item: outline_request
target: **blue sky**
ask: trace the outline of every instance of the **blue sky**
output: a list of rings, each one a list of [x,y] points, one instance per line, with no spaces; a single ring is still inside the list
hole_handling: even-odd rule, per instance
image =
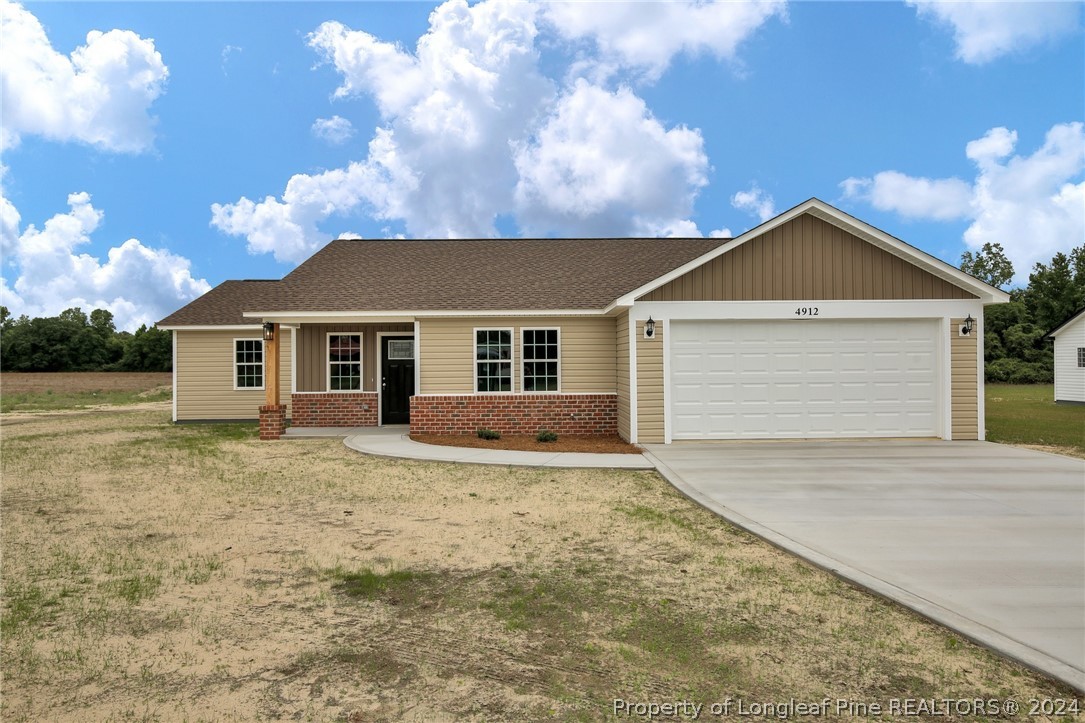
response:
[[[111,308],[123,329],[156,320],[227,278],[279,278],[334,237],[735,235],[814,195],[951,263],[988,240],[1003,243],[1023,282],[1032,264],[1081,244],[1085,233],[1085,60],[1081,4],[984,2],[528,3],[490,0],[479,3],[2,3],[2,303],[17,314],[52,315],[70,306]]]

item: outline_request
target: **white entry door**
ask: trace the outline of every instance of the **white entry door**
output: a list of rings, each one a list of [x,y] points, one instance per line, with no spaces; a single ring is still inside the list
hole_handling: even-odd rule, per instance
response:
[[[832,320],[812,319],[789,321],[675,321],[670,326],[670,396],[672,439],[722,439],[867,437],[938,437],[939,377],[938,320]]]

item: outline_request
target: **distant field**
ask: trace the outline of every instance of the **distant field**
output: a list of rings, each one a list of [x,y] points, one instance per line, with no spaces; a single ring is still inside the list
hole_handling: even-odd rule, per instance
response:
[[[171,396],[172,373],[91,372],[57,373],[25,373],[7,372],[0,375],[0,412],[73,409],[105,404],[128,404],[169,400]]]
[[[1023,385],[987,384],[986,389],[986,412],[987,440],[995,442],[1051,447],[1055,451],[1085,458],[1085,406],[1056,404],[1053,400],[1053,385]]]

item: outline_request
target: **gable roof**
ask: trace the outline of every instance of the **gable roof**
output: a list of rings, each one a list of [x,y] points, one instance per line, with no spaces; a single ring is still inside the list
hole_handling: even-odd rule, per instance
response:
[[[158,322],[158,327],[167,328],[178,326],[216,326],[220,327],[237,326],[260,326],[260,320],[244,317],[243,312],[254,304],[264,303],[273,296],[278,286],[281,282],[277,280],[230,280],[222,283],[175,312]]]
[[[1085,315],[1085,306],[1072,314],[1056,326],[1044,336],[1044,339],[1052,339],[1054,338],[1067,327],[1072,324],[1084,315]]]
[[[1009,294],[978,279],[820,200],[812,198],[739,235],[729,243],[711,250],[705,254],[661,276],[617,299],[607,310],[617,307],[630,306],[635,300],[692,270],[804,214],[808,214],[841,228],[865,241],[976,295],[984,304],[1009,302]]]

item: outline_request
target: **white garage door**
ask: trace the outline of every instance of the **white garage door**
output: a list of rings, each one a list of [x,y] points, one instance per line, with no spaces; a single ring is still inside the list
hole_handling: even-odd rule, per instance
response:
[[[937,436],[938,382],[938,322],[933,320],[809,320],[789,321],[720,321],[674,322],[671,326],[670,384],[672,439],[691,439]]]

